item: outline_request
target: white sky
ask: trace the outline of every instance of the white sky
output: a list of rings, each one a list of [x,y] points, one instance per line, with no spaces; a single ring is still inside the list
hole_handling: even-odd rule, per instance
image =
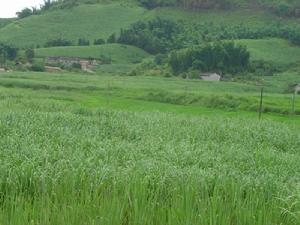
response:
[[[39,7],[42,2],[43,4],[44,0],[0,0],[0,18],[7,18],[14,17],[16,16],[16,12],[22,10],[23,8],[35,6]]]

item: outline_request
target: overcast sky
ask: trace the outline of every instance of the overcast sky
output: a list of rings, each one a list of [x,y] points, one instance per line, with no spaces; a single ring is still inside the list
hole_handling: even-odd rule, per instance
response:
[[[16,16],[16,12],[26,7],[39,6],[42,2],[43,4],[44,0],[0,0],[0,18],[7,18],[14,17]]]

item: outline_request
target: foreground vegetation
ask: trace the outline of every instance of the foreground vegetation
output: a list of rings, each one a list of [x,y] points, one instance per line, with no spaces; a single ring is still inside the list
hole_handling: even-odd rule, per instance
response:
[[[1,75],[0,101],[0,160],[0,224],[42,224],[46,225],[65,224],[161,224],[207,224],[224,225],[233,224],[246,225],[299,224],[300,214],[298,179],[300,174],[299,159],[299,125],[299,117],[264,115],[264,121],[258,121],[255,113],[237,111],[233,115],[222,110],[213,110],[213,115],[202,106],[192,105],[171,104],[139,98],[144,94],[152,90],[159,91],[169,90],[169,94],[194,93],[211,94],[218,88],[220,92],[227,90],[234,97],[245,91],[257,104],[258,95],[256,87],[251,85],[228,83],[213,84],[205,82],[192,82],[171,78],[103,76],[94,75],[31,73],[8,73]],[[279,91],[274,83],[269,90],[269,99],[278,100],[282,95],[271,93]]]

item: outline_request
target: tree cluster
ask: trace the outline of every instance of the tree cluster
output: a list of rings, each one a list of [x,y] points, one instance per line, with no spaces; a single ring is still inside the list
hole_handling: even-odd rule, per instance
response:
[[[198,70],[204,72],[211,72],[232,73],[232,74],[243,71],[247,70],[250,60],[250,55],[245,46],[236,45],[232,42],[220,42],[216,43],[211,43],[200,46],[195,47],[172,52],[169,57],[169,64],[175,74],[189,71],[190,70]]]
[[[49,47],[64,46],[72,46],[73,44],[73,42],[69,40],[61,38],[56,39],[50,40],[46,42],[45,47]]]
[[[148,52],[154,54],[160,53],[164,53],[170,50],[175,48],[179,48],[180,43],[176,41],[176,34],[179,33],[179,28],[176,23],[171,21],[159,18],[146,22],[138,21],[140,22],[135,23],[128,29],[122,29],[119,36],[117,40],[118,43],[133,45],[143,49]]]
[[[7,59],[8,60],[12,60],[16,59],[18,52],[18,48],[17,48],[13,46],[1,43],[0,44],[0,63],[5,63]]]

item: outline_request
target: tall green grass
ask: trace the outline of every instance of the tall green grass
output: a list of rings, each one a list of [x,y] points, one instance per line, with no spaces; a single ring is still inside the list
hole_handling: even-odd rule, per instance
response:
[[[0,131],[0,194],[0,223],[4,225],[9,224],[52,224],[158,224],[162,225],[167,224],[213,224],[218,225],[243,224],[299,224],[300,214],[298,179],[300,174],[299,159],[299,133],[293,127],[270,121],[260,122],[256,120],[226,119],[226,117],[200,118],[177,116],[173,114],[151,113],[133,113],[101,109],[92,111],[72,104],[37,98],[27,99],[20,95],[8,95],[2,92],[1,96]]]

